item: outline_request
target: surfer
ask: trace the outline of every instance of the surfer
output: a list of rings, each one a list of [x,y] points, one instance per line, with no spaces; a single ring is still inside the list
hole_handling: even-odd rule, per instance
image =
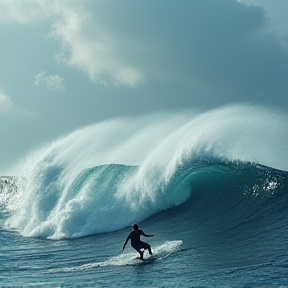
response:
[[[151,246],[147,243],[140,240],[140,237],[141,235],[145,237],[154,237],[155,235],[151,234],[153,235],[146,234],[141,230],[138,229],[138,225],[136,224],[132,225],[133,229],[127,237],[123,246],[122,252],[122,254],[128,241],[131,240],[131,245],[140,255],[139,259],[143,260],[143,257],[144,251],[140,250],[143,249],[145,250],[148,249],[150,255],[152,255],[152,253]]]

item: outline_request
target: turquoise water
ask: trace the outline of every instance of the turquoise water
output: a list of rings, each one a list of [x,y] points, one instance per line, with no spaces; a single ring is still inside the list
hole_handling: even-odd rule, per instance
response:
[[[287,117],[267,110],[248,106],[238,106],[220,109],[204,114],[174,114],[146,117],[139,119],[120,119],[97,124],[81,129],[31,152],[14,170],[14,177],[1,177],[0,242],[0,286],[71,287],[288,287],[288,231],[288,177],[286,156],[287,148]],[[129,245],[121,255],[123,243],[135,221],[147,234],[158,234],[154,238],[141,239],[150,243],[154,252],[153,256],[145,255],[146,261],[136,260],[137,254]]]

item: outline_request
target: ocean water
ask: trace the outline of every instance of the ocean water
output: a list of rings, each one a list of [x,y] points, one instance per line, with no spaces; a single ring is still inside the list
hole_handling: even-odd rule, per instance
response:
[[[288,287],[288,135],[287,131],[288,117],[283,112],[260,107],[237,105],[220,108],[204,113],[187,111],[154,114],[136,118],[115,119],[84,127],[32,151],[5,175],[1,176],[0,213],[0,287]],[[122,244],[136,221],[147,234],[158,234],[154,237],[141,239],[150,243],[154,253],[151,258],[146,251],[145,261],[135,259],[138,255],[128,244],[122,255]]]

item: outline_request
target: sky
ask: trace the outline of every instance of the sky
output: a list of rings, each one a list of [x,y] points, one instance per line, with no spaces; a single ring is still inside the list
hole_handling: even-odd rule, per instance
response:
[[[288,22],[287,18],[288,0],[197,0],[191,1],[153,0],[54,0],[0,0],[0,174],[5,173],[6,169],[33,148],[46,142],[51,141],[78,128],[94,123],[117,117],[142,115],[159,111],[190,109],[209,110],[226,104],[241,103],[271,107],[288,111]]]

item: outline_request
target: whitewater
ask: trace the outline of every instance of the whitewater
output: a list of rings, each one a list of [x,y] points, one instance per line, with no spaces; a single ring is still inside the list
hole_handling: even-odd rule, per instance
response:
[[[0,282],[2,286],[51,286],[72,287],[76,285],[98,287],[197,287],[251,287],[261,285],[267,287],[288,287],[287,217],[288,199],[288,135],[287,130],[288,116],[282,111],[248,105],[224,106],[207,112],[185,111],[156,113],[137,117],[112,119],[75,130],[71,133],[35,149],[9,171],[9,176],[1,177],[0,218],[1,263],[0,270]],[[155,238],[142,239],[151,244],[154,255],[143,262],[135,260],[136,252],[130,247],[121,255],[122,245],[134,222],[147,233],[158,234]]]

